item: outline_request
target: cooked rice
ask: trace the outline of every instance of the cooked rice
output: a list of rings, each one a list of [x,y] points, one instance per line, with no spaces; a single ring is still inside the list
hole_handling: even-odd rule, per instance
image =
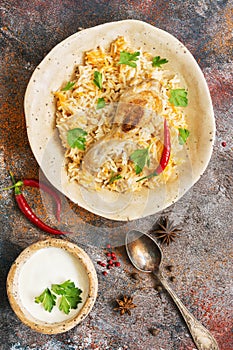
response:
[[[112,42],[108,50],[98,47],[94,51],[85,52],[84,63],[76,68],[73,88],[67,91],[62,91],[63,86],[54,93],[57,101],[56,122],[62,143],[65,149],[67,173],[71,181],[76,181],[83,186],[96,190],[107,189],[120,192],[131,191],[138,191],[143,187],[154,188],[160,184],[165,184],[177,178],[177,168],[183,161],[178,154],[183,147],[178,142],[178,128],[187,128],[186,118],[182,108],[171,105],[169,101],[169,89],[180,88],[180,81],[177,75],[165,69],[152,66],[152,55],[137,49],[140,53],[136,68],[123,64],[118,64],[121,51],[135,52],[122,36]],[[89,149],[99,140],[108,136],[113,127],[113,122],[118,102],[123,93],[130,87],[140,90],[140,84],[147,84],[152,84],[152,89],[156,97],[156,103],[150,112],[154,115],[144,127],[137,127],[132,131],[118,135],[119,147],[114,147],[109,150],[102,163],[97,168],[95,174],[90,173],[82,167],[82,160]],[[167,119],[170,131],[171,141],[171,154],[169,162],[164,171],[158,176],[138,182],[137,180],[153,171],[159,163],[163,148],[163,118]],[[150,146],[150,154],[151,164],[149,169],[145,166],[141,174],[136,174],[133,162],[128,158],[135,149],[135,145],[139,148],[145,148]],[[81,128],[87,132],[85,151],[70,147],[67,142],[67,131],[76,128]],[[95,70],[102,73],[104,89],[100,90],[93,82]],[[106,105],[103,109],[96,109],[98,98],[104,98]],[[111,183],[112,174],[120,174],[121,178]],[[119,146],[124,142],[124,147]]]

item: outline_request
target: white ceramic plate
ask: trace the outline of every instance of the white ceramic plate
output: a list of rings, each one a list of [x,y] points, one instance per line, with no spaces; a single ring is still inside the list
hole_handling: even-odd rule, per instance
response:
[[[215,123],[211,99],[207,84],[202,72],[194,58],[184,45],[167,32],[140,21],[134,20],[124,20],[124,21],[108,23],[84,30],[69,37],[52,49],[35,70],[29,82],[25,96],[25,112],[28,136],[32,150],[44,174],[53,185],[71,200],[80,206],[98,215],[115,220],[130,220],[154,214],[175,202],[196,183],[206,168],[211,156],[215,134]],[[99,193],[93,193],[89,192],[77,184],[69,182],[64,165],[64,153],[55,126],[55,104],[53,94],[60,86],[70,80],[76,66],[82,63],[83,53],[94,48],[98,45],[108,48],[110,43],[120,35],[124,36],[134,47],[143,47],[144,50],[168,59],[167,67],[178,74],[184,87],[188,90],[189,105],[185,110],[190,132],[185,156],[186,160],[179,170],[179,179],[171,185],[164,186],[156,190],[144,190],[139,193],[129,194],[115,194],[105,190]]]

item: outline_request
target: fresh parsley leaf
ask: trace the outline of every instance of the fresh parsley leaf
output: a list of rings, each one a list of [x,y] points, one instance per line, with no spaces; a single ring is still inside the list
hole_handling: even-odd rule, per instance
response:
[[[72,282],[69,280],[66,281],[61,284],[52,284],[52,291],[57,294],[60,295],[64,294],[64,292],[70,289],[73,290],[71,289],[75,288],[75,286],[74,282]]]
[[[163,58],[160,58],[160,56],[157,56],[153,58],[152,61],[152,66],[155,67],[161,67],[161,65],[168,63],[168,60],[165,58],[161,59]]]
[[[65,296],[62,296],[60,302],[59,306],[59,310],[64,312],[65,314],[69,314],[71,307],[70,309],[70,305],[68,301]]]
[[[60,301],[59,304],[59,310],[64,312],[65,314],[69,313],[71,309],[76,309],[78,304],[82,302],[82,299],[80,295],[82,292],[82,290],[76,287],[74,283],[69,280],[68,280],[61,284],[52,284],[51,288],[53,292],[57,294],[62,296]]]
[[[177,106],[186,107],[188,105],[187,92],[185,89],[172,89],[170,90],[171,96],[169,99],[169,101],[172,105]]]
[[[102,73],[98,72],[100,71],[95,71],[94,74],[94,78],[93,82],[101,91],[102,87]]]
[[[149,168],[150,163],[149,152],[149,148],[144,148],[146,149],[138,149],[133,152],[130,156],[130,160],[134,162],[135,168],[136,175],[137,174],[139,174],[143,169],[146,164]]]
[[[115,181],[120,179],[123,177],[119,174],[114,174],[113,172],[110,178],[109,183],[110,184],[111,184]]]
[[[70,147],[72,148],[76,148],[76,147],[81,150],[85,150],[85,146],[86,140],[85,136],[87,135],[87,132],[80,128],[76,128],[69,130],[67,134],[67,141]]]
[[[39,304],[40,303],[42,304],[45,310],[51,312],[53,308],[53,307],[56,303],[56,296],[52,293],[51,292],[49,288],[46,288],[39,297],[35,297],[35,302]]]
[[[75,82],[68,82],[66,85],[61,91],[67,91],[71,89],[75,84]]]
[[[134,68],[138,67],[134,61],[136,61],[140,58],[137,57],[140,56],[140,52],[138,52],[130,53],[125,51],[121,51],[120,54],[120,59],[118,63],[119,64],[125,64],[130,66]]]
[[[97,103],[97,109],[99,109],[104,108],[106,103],[105,102],[104,98],[98,98]]]
[[[179,144],[182,145],[186,143],[187,139],[188,138],[190,133],[189,130],[180,128],[178,129],[179,131]]]

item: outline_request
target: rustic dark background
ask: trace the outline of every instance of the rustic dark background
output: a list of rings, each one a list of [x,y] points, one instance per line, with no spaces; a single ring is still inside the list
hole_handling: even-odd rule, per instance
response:
[[[13,261],[22,250],[30,244],[48,236],[30,224],[19,211],[11,191],[0,193],[1,257],[0,282],[0,350],[74,350],[79,349],[144,350],[193,350],[195,347],[177,310],[165,292],[158,293],[151,276],[140,274],[140,281],[135,281],[129,274],[134,271],[127,258],[123,247],[115,248],[122,265],[119,269],[112,270],[106,279],[96,261],[104,258],[104,250],[84,239],[85,235],[98,235],[105,243],[115,235],[122,234],[133,226],[150,233],[160,216],[166,215],[177,224],[182,224],[182,235],[169,246],[163,246],[165,265],[173,265],[173,271],[164,270],[175,291],[191,311],[215,335],[221,350],[233,350],[232,323],[232,309],[230,287],[232,282],[233,184],[233,167],[232,66],[232,1],[216,0],[182,1],[146,0],[142,1],[66,0],[34,0],[30,1],[10,0],[0,0],[0,39],[1,45],[0,88],[1,138],[0,153],[1,175],[0,187],[10,185],[9,170],[13,171],[17,178],[39,177],[39,169],[29,145],[26,131],[23,106],[24,93],[32,72],[48,52],[59,42],[77,31],[80,27],[87,28],[106,22],[124,19],[140,19],[165,30],[177,37],[192,53],[202,69],[210,89],[215,113],[217,132],[213,154],[209,166],[199,181],[180,201],[157,215],[129,223],[112,222],[78,208],[65,200],[65,204],[75,213],[78,224],[77,231],[81,233],[68,239],[84,247],[96,266],[99,280],[99,294],[92,312],[81,324],[65,334],[49,336],[35,333],[20,322],[11,309],[7,299],[5,284],[8,271]],[[131,317],[121,316],[114,310],[115,302],[122,294],[133,295],[136,306]],[[31,205],[42,218],[49,219],[39,194],[29,190],[27,194]],[[150,327],[159,330],[155,337],[150,332]]]

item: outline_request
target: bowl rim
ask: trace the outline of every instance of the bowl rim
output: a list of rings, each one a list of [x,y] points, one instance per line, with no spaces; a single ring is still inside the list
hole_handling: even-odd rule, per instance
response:
[[[90,258],[84,250],[75,244],[69,241],[61,239],[49,238],[48,239],[39,241],[25,248],[19,255],[13,263],[8,273],[6,284],[7,295],[12,309],[20,320],[26,325],[37,332],[47,334],[54,334],[66,332],[80,323],[89,313],[93,307],[97,296],[98,288],[98,282],[96,270]],[[19,298],[20,298],[16,284],[17,284],[17,280],[20,269],[26,261],[38,251],[45,248],[48,248],[53,247],[63,249],[71,254],[81,262],[87,274],[89,282],[89,291],[85,302],[79,312],[69,319],[55,323],[49,323],[38,320],[30,314],[34,321],[30,320],[25,314],[22,307],[19,304]]]

